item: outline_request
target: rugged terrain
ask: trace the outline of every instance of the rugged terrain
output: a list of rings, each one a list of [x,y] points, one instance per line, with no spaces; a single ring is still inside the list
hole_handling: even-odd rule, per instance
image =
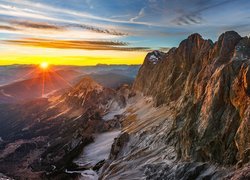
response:
[[[172,48],[167,54],[155,51],[147,55],[133,86],[133,90],[137,95],[130,100],[130,104],[122,121],[123,133],[113,144],[109,160],[104,166],[102,174],[103,179],[174,179],[250,179],[250,173],[250,127],[249,90],[250,78],[249,67],[250,38],[242,37],[235,32],[230,31],[222,34],[214,44],[211,40],[205,40],[198,34],[193,34],[179,44],[179,48]]]
[[[1,120],[0,172],[13,177],[67,179],[78,179],[82,178],[95,179],[165,179],[169,180],[218,179],[250,179],[250,111],[249,107],[250,85],[250,38],[242,37],[234,31],[222,33],[217,42],[204,39],[198,34],[193,34],[180,43],[179,47],[173,48],[167,53],[156,51],[148,53],[131,88],[124,85],[115,90],[101,85],[90,78],[86,77],[73,87],[61,94],[17,105],[2,105]],[[106,160],[99,148],[103,146],[104,152],[110,150],[109,156]],[[113,137],[120,133],[113,143],[109,132]],[[104,146],[103,143],[112,144],[112,147]],[[91,164],[85,164],[86,160],[90,160]]]
[[[77,84],[62,95],[54,96],[48,99],[46,98],[38,99],[24,103],[15,105],[11,104],[7,105],[1,105],[0,119],[1,125],[0,135],[1,139],[0,146],[0,171],[15,178],[26,178],[30,179],[45,178],[69,178],[73,176],[65,173],[66,169],[74,168],[73,159],[77,157],[82,151],[83,147],[92,142],[95,134],[113,130],[119,128],[119,123],[117,119],[105,121],[101,118],[108,112],[118,110],[126,105],[126,94],[124,94],[122,89],[117,91],[104,87],[94,81],[90,77],[85,77]]]

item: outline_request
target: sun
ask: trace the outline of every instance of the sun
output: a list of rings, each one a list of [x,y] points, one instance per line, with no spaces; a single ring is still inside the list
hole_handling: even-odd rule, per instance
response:
[[[48,69],[49,65],[47,62],[44,62],[40,63],[40,68],[46,70],[44,69]]]

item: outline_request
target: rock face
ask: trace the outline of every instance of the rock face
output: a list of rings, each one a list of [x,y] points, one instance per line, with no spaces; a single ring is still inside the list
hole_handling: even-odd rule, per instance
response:
[[[235,59],[240,49],[249,48],[248,38],[242,38],[235,32],[226,32],[220,36],[218,41],[214,44],[209,40],[204,40],[199,34],[193,34],[183,41],[177,49],[173,49],[160,61],[156,64],[151,64],[150,59],[146,59],[134,84],[134,90],[142,92],[145,95],[154,97],[157,106],[171,102],[176,102],[176,115],[175,122],[173,126],[179,138],[177,148],[179,148],[180,157],[184,159],[191,159],[206,161],[213,161],[225,164],[233,164],[240,160],[246,159],[248,155],[246,153],[250,147],[250,124],[249,117],[250,109],[248,108],[249,100],[249,85],[250,81],[249,64],[247,53],[243,53],[243,59]]]
[[[205,40],[198,34],[194,34],[190,36],[185,40],[181,42],[178,48],[173,48],[167,53],[149,53],[146,57],[144,62],[133,85],[133,91],[146,97],[152,97],[155,110],[148,114],[149,109],[145,100],[143,109],[138,109],[138,99],[131,108],[123,122],[124,131],[129,133],[130,140],[124,150],[127,157],[125,162],[120,160],[126,156],[118,157],[107,170],[103,172],[104,179],[119,177],[122,173],[123,177],[128,178],[133,172],[138,178],[142,176],[151,179],[172,179],[219,178],[225,177],[229,172],[222,171],[219,167],[228,166],[233,168],[237,164],[238,168],[245,164],[246,167],[250,160],[250,110],[249,106],[250,100],[250,74],[249,70],[250,66],[250,58],[249,53],[250,43],[250,39],[247,37],[242,38],[239,34],[233,31],[223,33],[215,44],[210,40]],[[139,161],[137,170],[131,168],[132,162],[131,158],[135,162]],[[124,174],[124,167],[130,168],[131,174]],[[155,153],[158,151],[157,155],[153,158],[152,149]],[[143,160],[143,153],[145,157],[148,157],[147,161]],[[198,162],[208,162],[208,164],[199,164]],[[237,175],[232,175],[227,178],[237,177]],[[166,172],[161,174],[155,171]],[[244,177],[249,179],[249,174]],[[239,176],[238,179],[242,178],[244,176]],[[160,152],[159,148],[164,148]],[[123,163],[123,167],[118,164]],[[190,163],[194,161],[198,163]],[[212,165],[216,163],[216,167]],[[143,116],[142,113],[147,114]]]

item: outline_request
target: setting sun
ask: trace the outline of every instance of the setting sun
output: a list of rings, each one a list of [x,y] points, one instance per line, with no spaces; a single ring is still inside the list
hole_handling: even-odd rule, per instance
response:
[[[47,62],[43,62],[40,64],[40,68],[45,69],[47,69],[49,65]]]

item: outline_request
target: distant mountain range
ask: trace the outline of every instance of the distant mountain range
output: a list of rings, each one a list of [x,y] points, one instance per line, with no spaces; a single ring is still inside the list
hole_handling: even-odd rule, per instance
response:
[[[35,77],[24,80],[19,81],[3,86],[0,87],[0,101],[1,103],[5,103],[32,100],[30,99],[39,98],[55,90],[60,90],[58,89],[66,88],[71,86],[70,82],[75,78],[81,74],[75,71],[69,70],[60,70],[58,71],[54,71],[46,72],[44,76],[44,78],[42,73],[36,74],[36,76]]]
[[[71,71],[72,70],[77,72],[81,74],[88,74],[93,73],[106,72],[107,73],[112,71],[114,73],[124,75],[135,78],[137,74],[140,65],[110,65],[100,64],[96,66],[62,66],[58,65],[52,66],[54,70],[54,71],[63,70],[67,70]],[[38,69],[36,65],[10,65],[6,66],[0,66],[0,86],[6,85],[14,82],[27,79],[32,78],[37,75],[34,71],[34,69]]]
[[[120,74],[115,73],[117,72],[116,71],[113,71],[109,72],[104,72],[94,73],[86,75],[81,76],[76,79],[75,81],[78,82],[79,80],[80,79],[86,76],[88,76],[90,77],[97,82],[102,85],[106,87],[112,88],[116,89],[117,88],[123,84],[127,84],[132,85],[134,79],[135,78]]]
[[[23,74],[29,70],[29,72],[33,72],[23,77],[19,76],[18,81],[9,80],[5,81],[7,82],[11,81],[12,83],[6,85],[0,86],[0,103],[12,103],[29,100],[42,97],[59,90],[70,87],[79,82],[83,77],[90,76],[99,83],[106,87],[112,88],[116,88],[123,84],[132,84],[132,83],[139,68],[139,66],[109,66],[87,67],[63,67],[65,68],[56,67],[57,70],[50,71],[44,74],[46,75],[45,80],[42,73],[34,67],[27,69],[27,66],[17,66],[10,68],[11,66],[6,70],[2,71],[4,78],[5,74],[12,74],[14,68],[18,73]],[[21,70],[18,69],[21,68]]]

